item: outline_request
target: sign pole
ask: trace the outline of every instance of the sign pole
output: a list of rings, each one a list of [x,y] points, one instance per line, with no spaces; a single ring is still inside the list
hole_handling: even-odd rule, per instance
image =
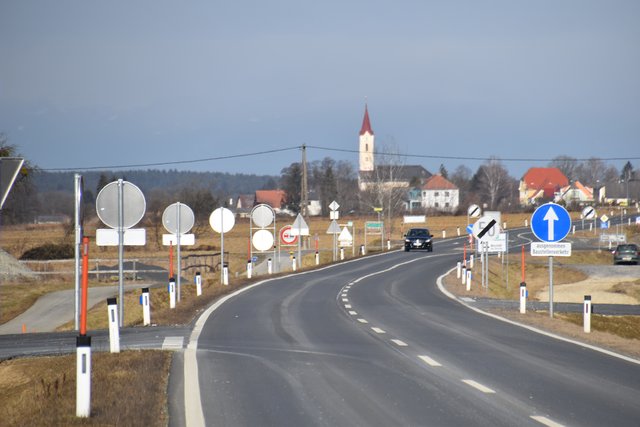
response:
[[[554,318],[553,303],[554,296],[553,291],[553,256],[549,256],[549,312],[550,318]]]
[[[81,280],[80,260],[81,254],[83,232],[82,227],[82,199],[83,185],[82,176],[79,174],[75,174],[74,177],[75,203],[74,220],[75,218],[75,317],[75,329],[79,330],[79,304]]]
[[[124,257],[124,212],[123,179],[118,179],[117,183],[118,191],[118,246],[119,268],[119,297],[118,301],[119,305],[119,326],[123,328],[124,316],[124,273],[123,269]]]
[[[177,234],[177,280],[177,301],[180,302],[181,298],[181,233],[182,235],[181,226],[181,204],[182,203],[178,202],[177,207]]]

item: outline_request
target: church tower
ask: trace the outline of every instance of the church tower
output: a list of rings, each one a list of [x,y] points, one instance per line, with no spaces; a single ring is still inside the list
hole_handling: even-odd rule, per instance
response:
[[[359,170],[361,175],[364,172],[372,172],[374,169],[374,134],[371,128],[367,105],[365,105],[365,111],[361,129],[359,135]]]

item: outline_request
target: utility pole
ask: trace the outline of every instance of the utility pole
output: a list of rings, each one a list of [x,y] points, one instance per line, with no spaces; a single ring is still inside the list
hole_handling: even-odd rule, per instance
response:
[[[306,146],[304,143],[302,146],[302,169],[301,192],[301,201],[300,212],[303,217],[307,217],[308,211],[308,193],[307,174],[306,151]]]

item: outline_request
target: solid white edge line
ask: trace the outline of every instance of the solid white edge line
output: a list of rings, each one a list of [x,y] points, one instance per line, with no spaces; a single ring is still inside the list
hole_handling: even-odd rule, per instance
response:
[[[225,302],[239,294],[262,284],[281,278],[269,278],[237,290],[219,299],[201,314],[195,324],[186,347],[184,356],[184,372],[185,424],[189,427],[204,427],[205,424],[200,392],[197,359],[196,355],[199,336],[205,323],[211,314]],[[317,269],[299,272],[291,272],[286,277],[300,275],[304,275],[347,264],[358,262],[366,258],[356,258],[337,264],[332,264]],[[367,256],[367,260],[386,255],[394,251]],[[351,286],[356,282],[351,282]]]
[[[400,340],[396,339],[391,339],[392,342],[399,346],[404,347],[408,346],[408,344]]]
[[[419,356],[417,357],[430,366],[435,367],[441,367],[442,365],[438,362],[428,356],[424,355],[417,355]]]
[[[549,427],[564,427],[564,425],[556,422],[546,417],[542,416],[531,416],[532,419],[540,423]]]
[[[478,313],[531,331],[543,335],[562,341],[586,348],[636,364],[640,365],[640,360],[624,355],[593,345],[567,338],[515,321],[508,319],[492,313],[486,312],[470,305],[461,300],[445,289],[441,279],[457,268],[458,267],[454,267],[442,275],[437,278],[437,285],[441,292],[450,298]]]
[[[496,392],[495,391],[473,380],[467,379],[460,380],[470,386],[484,393],[489,394],[493,394]]]

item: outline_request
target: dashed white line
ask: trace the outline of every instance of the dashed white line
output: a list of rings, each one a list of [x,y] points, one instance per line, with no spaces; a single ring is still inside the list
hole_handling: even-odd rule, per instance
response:
[[[342,298],[342,301],[344,302],[348,302],[350,301],[346,298]]]
[[[495,391],[475,381],[469,379],[465,379],[461,381],[465,383],[468,385],[475,388],[480,391],[484,393],[495,393]]]
[[[424,355],[420,355],[417,357],[430,366],[434,367],[438,367],[442,366],[441,364],[428,356]]]
[[[391,341],[397,345],[403,347],[409,346],[408,345],[408,344],[400,340],[396,339],[392,339]]]
[[[359,314],[355,311],[349,311],[349,314],[352,315],[356,315]]]
[[[367,320],[362,318],[358,318],[358,320],[357,318],[358,322],[365,324],[369,323],[368,322]]]
[[[371,329],[375,332],[379,334],[383,334],[386,332],[380,328],[376,327],[372,327]]]
[[[344,306],[346,309],[350,309],[353,307],[349,304],[345,304]]]
[[[539,422],[540,423],[549,427],[564,427],[563,425],[556,422],[546,417],[542,416],[531,416],[532,419]]]

